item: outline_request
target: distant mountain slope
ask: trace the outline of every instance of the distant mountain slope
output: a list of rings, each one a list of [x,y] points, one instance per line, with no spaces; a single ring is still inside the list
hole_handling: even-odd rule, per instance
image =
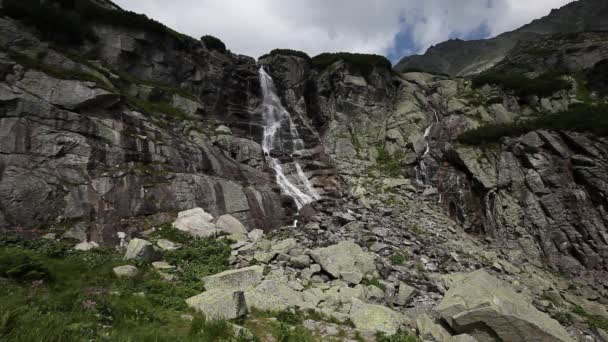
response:
[[[525,41],[537,38],[541,35],[550,34],[589,31],[608,31],[608,1],[602,0],[581,0],[569,4],[557,10],[553,10],[549,15],[534,21],[514,31],[508,32],[491,39],[466,41],[460,40],[451,40],[429,48],[425,54],[408,56],[402,59],[395,67],[396,71],[420,70],[429,72],[446,74],[454,76],[460,76],[474,74],[490,68],[502,60],[510,50],[516,46],[518,42]]]

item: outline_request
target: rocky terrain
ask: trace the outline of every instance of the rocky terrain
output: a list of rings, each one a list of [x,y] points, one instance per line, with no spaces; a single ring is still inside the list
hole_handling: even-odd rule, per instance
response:
[[[414,72],[411,65],[392,67],[384,57],[352,54],[324,54],[312,58],[298,51],[275,50],[257,60],[231,53],[218,38],[206,36],[197,41],[106,2],[94,2],[94,17],[77,5],[49,8],[73,12],[90,20],[80,31],[91,31],[77,43],[64,41],[69,30],[46,35],[32,14],[23,15],[5,1],[0,23],[0,278],[0,339],[27,341],[26,332],[49,341],[79,340],[328,341],[608,341],[608,240],[606,211],[608,152],[606,111],[608,42],[602,19],[604,2],[581,0],[511,33],[483,42],[473,64],[442,49],[461,42],[448,42],[421,58],[433,73]],[[287,183],[313,193],[318,199],[301,207],[285,190]],[[284,110],[290,117],[269,127],[268,115]],[[435,69],[435,52],[451,63],[447,69]],[[470,78],[436,74],[462,75],[490,69]],[[31,327],[32,317],[46,323]],[[34,309],[26,314],[19,310],[25,305]]]

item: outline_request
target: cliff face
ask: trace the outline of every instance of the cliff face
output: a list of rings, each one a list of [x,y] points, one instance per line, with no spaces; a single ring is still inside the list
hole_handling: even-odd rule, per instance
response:
[[[100,40],[82,47],[85,51],[64,50],[40,41],[32,29],[4,16],[0,21],[0,37],[2,66],[1,173],[0,225],[4,228],[41,228],[60,225],[69,228],[67,233],[79,239],[115,243],[116,231],[127,231],[166,221],[174,212],[198,206],[204,207],[215,215],[229,213],[241,219],[251,228],[271,229],[290,221],[282,208],[286,208],[271,175],[263,171],[261,150],[257,141],[261,140],[260,114],[256,110],[260,103],[260,91],[256,65],[253,59],[208,49],[199,41],[178,42],[172,36],[105,25],[96,25],[94,29]],[[221,129],[221,125],[231,126],[233,130]]]
[[[594,31],[606,31],[608,27],[604,18],[608,15],[608,5],[605,1],[597,0],[579,0],[553,11],[547,16],[537,20],[516,30],[502,34],[494,38],[483,40],[473,40],[469,41],[453,40],[439,44],[430,48],[422,55],[414,55],[403,58],[395,67],[398,72],[413,71],[420,71],[458,76],[472,75],[487,70],[503,60],[508,53],[520,43],[524,43],[532,40],[542,40],[542,36],[560,33],[570,33]]]

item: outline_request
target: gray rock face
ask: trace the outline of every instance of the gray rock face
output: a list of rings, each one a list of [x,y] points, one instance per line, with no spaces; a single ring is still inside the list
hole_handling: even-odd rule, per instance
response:
[[[140,221],[153,215],[163,216],[195,207],[203,208],[216,217],[229,213],[248,227],[267,230],[291,221],[275,188],[272,175],[251,166],[260,166],[261,152],[254,141],[261,141],[260,117],[255,112],[260,102],[259,83],[254,60],[234,55],[211,52],[196,40],[186,40],[182,45],[170,36],[109,26],[95,27],[101,40],[73,54],[85,54],[104,70],[128,70],[129,76],[189,90],[195,97],[188,98],[172,93],[165,88],[133,83],[129,90],[111,89],[109,83],[113,78],[47,47],[37,39],[34,32],[4,16],[0,21],[0,43],[4,46],[15,41],[23,42],[22,46],[37,47],[26,52],[34,55],[44,51],[43,63],[58,69],[74,70],[97,77],[101,82],[64,79],[22,66],[3,52],[0,57],[9,67],[0,74],[0,100],[4,109],[0,124],[0,227],[50,226],[54,224],[80,226],[88,239],[103,244],[117,243],[116,232],[131,232],[141,227]],[[147,101],[158,99],[183,111],[186,115],[178,120],[165,113],[141,113],[125,102],[118,92]],[[236,140],[250,142],[225,145],[216,143],[199,116],[202,112],[230,128]],[[171,217],[157,223],[169,222]]]
[[[216,289],[232,289],[244,291],[254,287],[260,283],[263,277],[263,272],[264,268],[260,266],[253,266],[235,270],[231,270],[210,276],[205,277],[202,279],[207,290]]]
[[[539,311],[531,305],[529,300],[518,294],[510,287],[490,275],[484,269],[470,274],[461,282],[451,287],[437,309],[453,330],[459,333],[467,333],[483,341],[485,336],[495,336],[504,342],[527,341],[573,341],[565,329],[547,315]]]
[[[227,291],[219,289],[211,290],[185,300],[188,306],[199,312],[203,313],[209,320],[229,320],[241,317],[248,313],[244,295],[242,291]]]
[[[364,275],[371,274],[375,271],[375,259],[373,255],[365,252],[356,243],[346,241],[330,247],[314,249],[311,253],[311,257],[327,272],[335,278],[340,278],[355,284],[359,283]]]
[[[409,70],[420,70],[433,73],[441,73],[454,76],[471,75],[487,69],[502,61],[505,56],[520,42],[524,42],[535,39],[543,35],[556,33],[594,31],[605,31],[608,27],[597,13],[605,13],[607,4],[600,0],[587,0],[572,3],[552,12],[547,16],[524,26],[520,29],[502,34],[492,39],[467,41],[457,40],[451,40],[432,47],[423,55],[416,55],[403,58],[394,69],[401,72]]]

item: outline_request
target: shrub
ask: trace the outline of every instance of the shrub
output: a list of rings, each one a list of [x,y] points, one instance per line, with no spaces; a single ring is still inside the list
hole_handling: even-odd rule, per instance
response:
[[[378,333],[376,337],[376,341],[379,342],[417,342],[421,341],[417,337],[406,332],[402,332],[400,331],[395,334],[389,336],[383,333]]]
[[[313,65],[319,69],[324,69],[338,61],[342,60],[351,66],[361,71],[368,73],[372,71],[374,67],[385,68],[383,69],[392,70],[392,64],[386,57],[372,54],[361,54],[341,52],[342,53],[323,53],[312,58]]]
[[[270,52],[270,53],[260,56],[259,59],[262,59],[270,56],[279,55],[296,56],[307,60],[311,60],[311,58],[309,55],[302,51],[287,49],[275,49]]]
[[[213,36],[209,35],[204,35],[206,36],[201,37],[201,39],[207,48],[211,50],[215,50],[224,53],[227,51],[226,45],[219,39]]]
[[[391,263],[394,265],[401,266],[399,265],[404,265],[407,260],[407,256],[404,256],[406,255],[400,253],[396,253],[390,257]]]
[[[589,71],[587,76],[589,88],[596,91],[601,95],[608,95],[608,59],[605,59],[595,64],[593,68]]]
[[[87,39],[92,40],[97,39],[92,30],[79,14],[71,8],[66,8],[63,3],[59,6],[52,2],[45,2],[43,3],[39,0],[4,0],[4,4],[3,12],[13,18],[21,20],[37,28],[44,37],[51,40],[66,44],[80,44]]]
[[[463,144],[478,145],[497,142],[502,138],[508,136],[519,136],[531,131],[541,129],[564,130],[583,132],[589,132],[599,136],[608,136],[608,105],[597,105],[577,104],[571,106],[568,110],[555,114],[549,114],[530,120],[522,122],[509,124],[491,124],[482,126],[465,132],[460,135],[457,140]]]
[[[473,88],[479,88],[487,84],[491,84],[499,86],[508,91],[512,91],[518,97],[523,98],[535,95],[542,97],[548,97],[558,91],[571,88],[571,83],[562,78],[561,75],[552,73],[544,74],[536,78],[530,78],[522,74],[507,74],[490,71],[477,76],[472,79]]]
[[[50,272],[34,254],[25,249],[12,247],[0,250],[0,276],[20,281],[26,281],[45,280],[50,278]]]
[[[385,173],[392,177],[396,177],[401,175],[401,163],[402,157],[398,152],[392,155],[383,147],[378,147],[377,150],[378,155],[376,159],[377,165],[380,171]]]

